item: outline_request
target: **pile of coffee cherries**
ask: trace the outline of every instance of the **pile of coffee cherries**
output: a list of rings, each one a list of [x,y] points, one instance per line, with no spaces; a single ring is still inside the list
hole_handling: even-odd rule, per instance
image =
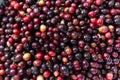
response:
[[[120,80],[120,0],[5,0],[0,6],[0,80]]]

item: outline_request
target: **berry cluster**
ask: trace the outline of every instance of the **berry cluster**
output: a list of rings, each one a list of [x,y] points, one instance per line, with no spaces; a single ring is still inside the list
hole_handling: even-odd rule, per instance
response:
[[[0,6],[0,80],[119,80],[120,78],[120,20],[120,0],[37,0],[5,0]]]

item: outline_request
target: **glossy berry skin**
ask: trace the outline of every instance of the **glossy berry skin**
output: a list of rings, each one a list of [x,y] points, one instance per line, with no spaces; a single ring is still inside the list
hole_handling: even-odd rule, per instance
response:
[[[98,26],[102,26],[103,24],[103,20],[104,19],[101,18],[97,19],[96,24]]]
[[[40,27],[40,31],[43,32],[45,32],[47,28],[46,27],[45,25],[41,25]]]
[[[113,78],[113,74],[111,73],[107,73],[106,75],[106,79],[108,80],[112,80]]]
[[[99,32],[104,34],[105,33],[109,30],[108,29],[106,26],[103,26],[99,27]]]
[[[103,2],[103,0],[96,0],[95,3],[97,5],[101,5]]]
[[[93,0],[86,0],[86,2],[91,3],[89,4],[93,3]]]
[[[90,11],[88,14],[89,17],[95,17],[95,15],[96,15],[94,11]]]
[[[19,11],[19,15],[23,17],[24,15],[25,17],[25,12],[23,11]]]
[[[14,8],[15,10],[19,10],[21,7],[22,6],[18,3],[16,3],[15,5],[14,3]]]
[[[66,47],[65,50],[65,51],[68,55],[72,53],[72,51],[70,47]]]
[[[75,12],[75,8],[74,7],[70,7],[69,9],[69,13],[71,13],[71,14]]]
[[[18,29],[14,29],[13,32],[14,34],[18,35],[19,34],[19,30]]]
[[[28,22],[31,20],[30,16],[26,16],[23,18],[23,22],[27,23]]]
[[[5,74],[5,72],[2,68],[2,70],[0,70],[0,74],[1,76]]]
[[[33,60],[33,65],[36,66],[40,66],[41,65],[41,61],[39,60],[35,60],[34,62]]]
[[[44,80],[44,77],[42,75],[38,75],[37,78],[37,80]]]
[[[49,71],[45,71],[43,74],[44,77],[47,78],[50,76],[50,72]]]
[[[49,55],[52,56],[56,56],[56,53],[52,51],[49,51]]]
[[[63,78],[59,77],[58,76],[56,80],[63,80]]]
[[[35,55],[36,60],[37,59],[42,59],[43,57],[43,53],[39,52]]]
[[[11,1],[11,3],[10,3],[13,8],[14,4],[18,3],[15,1]]]
[[[49,60],[50,58],[50,56],[48,55],[44,55],[44,59],[46,60]]]
[[[38,3],[39,6],[44,6],[45,4],[46,3],[42,0],[38,1]]]
[[[70,20],[71,19],[71,15],[69,14],[65,14],[64,17],[65,20]]]
[[[105,37],[109,39],[111,38],[112,34],[109,32],[105,34]]]
[[[26,62],[27,61],[31,58],[31,54],[29,53],[25,53],[23,56],[23,58]]]
[[[90,19],[91,23],[96,24],[97,19],[96,18],[92,18]]]

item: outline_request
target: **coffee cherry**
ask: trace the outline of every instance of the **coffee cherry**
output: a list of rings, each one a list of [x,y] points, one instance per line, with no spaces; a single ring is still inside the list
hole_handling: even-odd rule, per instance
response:
[[[103,0],[96,0],[95,3],[97,5],[101,5],[103,2]]]
[[[36,79],[37,80],[44,80],[44,77],[42,75],[38,75]]]
[[[56,53],[52,51],[49,51],[49,55],[52,56],[56,56]]]
[[[39,60],[35,60],[34,62],[33,60],[33,65],[38,67],[39,66],[41,65],[41,61]]]
[[[14,29],[13,31],[13,35],[14,34],[18,35],[19,34],[19,30],[18,29]]]
[[[102,26],[103,24],[103,20],[104,19],[101,18],[97,19],[96,25],[98,26]]]
[[[110,39],[112,35],[110,32],[107,32],[105,35],[106,38]]]
[[[39,2],[38,0],[38,5],[40,6],[44,6],[45,4],[44,0],[40,0]]]
[[[24,22],[26,23],[30,21],[31,20],[30,16],[25,16],[23,19]]]
[[[50,56],[46,54],[45,56],[44,54],[44,59],[47,60],[51,59],[50,58]]]
[[[68,45],[65,49],[65,51],[68,55],[73,53],[72,52],[72,51],[70,47]]]
[[[54,75],[56,78],[59,74],[59,72],[58,71],[54,71]]]
[[[23,55],[23,59],[26,61],[30,60],[31,56],[31,54],[30,53],[26,53]]]
[[[0,75],[2,76],[6,73],[5,72],[2,68],[0,71]]]
[[[43,32],[45,32],[47,28],[45,25],[41,25],[40,27],[40,31]]]
[[[14,4],[18,3],[15,1],[11,1],[11,3],[10,3],[13,8]]]
[[[47,78],[50,76],[50,72],[49,71],[45,71],[43,74],[44,77]]]
[[[108,27],[106,26],[101,26],[100,28],[99,26],[99,30],[98,28],[99,32],[104,34],[104,33],[108,32]]]
[[[106,74],[106,79],[108,80],[112,80],[113,78],[113,73],[110,72]]]
[[[37,54],[36,52],[35,58],[38,59],[42,59],[43,55],[43,53],[39,52]]]
[[[3,0],[0,4],[0,80],[92,80],[119,80],[120,74],[120,61],[119,63],[120,44],[120,0]]]
[[[69,13],[71,13],[71,14],[75,12],[75,8],[74,7],[70,7],[69,9]]]

